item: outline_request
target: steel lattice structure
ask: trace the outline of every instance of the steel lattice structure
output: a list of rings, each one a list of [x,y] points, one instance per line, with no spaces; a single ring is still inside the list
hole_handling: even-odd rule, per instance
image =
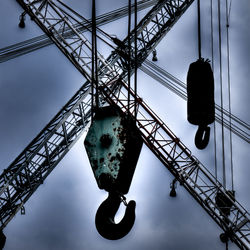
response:
[[[13,59],[19,56],[24,55],[31,52],[52,44],[53,43],[46,34],[40,36],[0,49],[0,63]],[[146,59],[140,67],[143,72],[149,75],[156,80],[161,83],[179,96],[186,100],[186,88],[185,84],[181,82],[175,77],[171,75],[163,69],[156,65],[151,63]],[[228,119],[232,118],[233,122],[230,127],[229,120],[224,120],[223,124],[227,129],[231,129],[234,134],[240,138],[248,142],[250,141],[249,136],[249,132],[250,126],[239,118],[218,105],[216,103],[216,109],[218,112],[216,119],[217,122],[222,123],[221,118],[221,112],[223,112],[223,115]],[[125,16],[128,12],[128,6],[126,6],[121,8],[101,15],[96,18],[97,27],[111,22],[112,22]],[[156,0],[145,0],[137,2],[137,9],[138,11],[142,10],[151,6],[157,2]],[[84,20],[83,22],[74,26],[82,32],[86,32],[87,30],[86,25],[89,29],[91,26],[90,20]],[[68,30],[67,36],[73,36],[72,32]],[[132,5],[132,13],[134,10],[134,5]],[[180,89],[176,84],[180,86]]]
[[[31,52],[49,45],[53,44],[53,43],[46,34],[44,34],[39,36],[7,47],[0,49],[0,63],[4,62],[17,57]],[[128,12],[128,6],[120,8],[101,15],[96,17],[96,22],[97,26],[103,25],[112,22],[125,16],[127,16]],[[152,6],[156,4],[157,0],[142,0],[137,2],[137,10],[139,11],[147,8]],[[91,25],[90,20],[85,20],[75,26],[78,29],[82,32],[87,31],[86,26],[90,29]],[[134,11],[134,6],[133,4],[131,10],[133,14]],[[72,36],[72,31],[71,33],[69,29],[68,36]]]
[[[1,174],[0,179],[1,228],[3,229],[40,185],[74,144],[86,128],[91,116],[91,97],[90,93],[91,70],[91,44],[81,32],[77,25],[81,23],[83,18],[75,12],[70,10],[59,0],[52,1],[48,0],[17,0],[24,9],[82,74],[88,80],[42,131],[24,150],[8,168]],[[135,56],[134,49],[134,31],[111,54],[106,60],[98,53],[98,58],[101,99],[102,103],[106,102],[120,106],[125,112],[128,92],[132,95],[137,106],[137,124],[142,134],[145,143],[155,154],[167,168],[233,241],[242,249],[248,249],[250,241],[249,240],[250,224],[248,212],[228,195],[221,184],[217,182],[213,176],[191,153],[146,104],[127,87],[126,82],[128,72],[126,58],[128,47],[128,40],[131,40],[132,62]],[[137,33],[138,41],[137,57],[138,59],[137,66],[140,66],[150,53],[194,0],[177,0],[173,1],[161,0],[154,7],[141,21],[138,25]],[[230,217],[226,216],[216,204],[215,197],[219,190],[232,204]],[[136,65],[132,63],[132,72]]]

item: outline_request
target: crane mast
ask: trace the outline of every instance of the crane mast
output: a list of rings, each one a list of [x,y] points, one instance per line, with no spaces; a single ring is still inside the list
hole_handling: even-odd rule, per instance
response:
[[[23,8],[74,65],[87,80],[79,90],[40,133],[0,176],[0,201],[1,207],[0,214],[2,230],[18,211],[23,210],[24,204],[61,160],[74,144],[87,127],[91,116],[91,97],[90,93],[91,70],[91,44],[76,26],[84,19],[79,14],[70,9],[60,1],[17,0]],[[223,230],[227,236],[242,249],[249,249],[249,237],[250,225],[248,212],[236,201],[229,195],[223,187],[203,165],[192,155],[190,151],[143,101],[126,85],[127,75],[126,60],[128,36],[111,54],[106,60],[98,53],[101,104],[107,102],[113,105],[118,105],[123,111],[132,112],[136,109],[126,110],[128,91],[136,101],[137,117],[136,121],[145,143],[164,165]],[[162,0],[157,3],[151,11],[142,19],[137,28],[138,45],[137,66],[141,65],[148,55],[157,45],[174,24],[191,4],[195,0],[180,0],[172,1]],[[220,191],[231,203],[231,213],[228,217],[216,203],[216,195]],[[134,53],[134,32],[130,32],[129,36],[131,41],[132,61]],[[70,30],[73,35],[69,37],[65,34]]]

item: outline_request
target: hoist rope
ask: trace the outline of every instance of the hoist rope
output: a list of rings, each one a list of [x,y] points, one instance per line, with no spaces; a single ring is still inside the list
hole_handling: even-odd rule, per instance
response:
[[[201,34],[200,19],[200,0],[197,0],[197,9],[198,25],[198,54],[200,60],[201,58]]]
[[[230,9],[228,9],[228,0],[226,0],[226,32],[227,50],[227,64],[228,82],[228,99],[229,111],[231,114],[231,86],[230,67],[230,52],[229,35],[229,18],[231,7],[231,3],[233,2],[230,2]],[[234,189],[233,166],[233,154],[232,137],[232,133],[231,128],[232,124],[231,117],[229,119],[229,123],[230,131],[229,129],[230,137],[230,154],[231,172],[231,182],[232,192]]]
[[[131,7],[131,0],[128,0],[128,31],[127,29],[128,36],[127,34],[128,40],[128,59],[127,64],[128,70],[127,68],[128,72],[128,89],[130,90],[131,88],[131,78],[130,80],[131,74],[131,39],[130,35],[131,27],[131,14],[132,16]],[[129,90],[128,92],[128,113],[130,109],[130,92]]]
[[[220,97],[221,105],[222,109],[224,105],[223,102],[223,86],[222,67],[222,47],[221,28],[221,10],[220,6],[221,4],[220,0],[218,0],[218,26],[219,44],[219,64],[220,82]],[[223,178],[223,185],[225,189],[226,187],[226,178],[225,159],[225,152],[224,128],[224,117],[222,112],[221,114],[221,120],[222,124],[221,128],[222,138],[222,160]]]
[[[45,34],[14,44],[0,49],[0,63],[4,62],[17,57],[31,52],[49,45],[54,43],[48,38],[46,34]],[[128,6],[125,6],[109,12],[98,16],[96,18],[97,25],[101,25],[109,23],[128,15]],[[138,7],[137,8],[139,11],[150,7],[158,1],[156,0],[144,0],[137,3]],[[84,21],[79,24],[74,24],[74,28],[83,32],[86,30],[86,26],[89,26],[89,22]],[[70,30],[66,28],[66,32],[68,32],[70,37]],[[132,5],[132,13],[134,10],[134,5]]]
[[[98,83],[98,73],[97,58],[98,60],[97,53],[97,48],[96,29],[96,7],[95,0],[92,0],[92,81],[91,85],[92,95],[92,120],[93,118],[93,112],[94,112],[93,108],[98,108],[99,106],[99,102]],[[94,101],[94,97],[95,99],[95,104]]]
[[[137,0],[135,0],[134,3],[135,8],[134,17],[134,38],[135,36],[134,41],[135,41],[134,44],[135,48],[134,49],[135,53],[135,57],[134,59],[135,63],[134,80],[134,89],[135,95],[136,97],[137,95],[137,67],[138,69],[137,60],[138,60],[137,53]],[[136,115],[137,111],[136,113],[137,101],[135,96],[134,104],[134,115],[136,119]]]
[[[211,55],[212,61],[211,59],[212,69],[214,73],[214,48],[213,44],[214,40],[213,33],[214,32],[213,27],[213,0],[210,0],[210,15],[211,21],[210,25],[211,33]],[[214,121],[213,125],[214,135],[214,160],[215,172],[215,176],[216,180],[218,179],[218,175],[217,158],[217,149],[216,132],[216,124]]]

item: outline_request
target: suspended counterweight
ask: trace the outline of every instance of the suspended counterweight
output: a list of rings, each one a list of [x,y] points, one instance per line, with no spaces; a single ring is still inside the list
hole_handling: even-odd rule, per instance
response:
[[[199,126],[195,139],[195,144],[198,149],[204,149],[207,145],[209,141],[210,129],[207,125],[214,122],[215,118],[214,90],[214,79],[212,70],[208,60],[199,59],[195,62],[191,63],[188,73],[187,78],[187,118],[190,123]]]

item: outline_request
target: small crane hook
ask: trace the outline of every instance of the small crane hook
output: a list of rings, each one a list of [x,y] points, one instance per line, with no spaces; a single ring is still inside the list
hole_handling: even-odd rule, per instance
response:
[[[121,202],[122,202],[121,198],[119,194],[113,192],[109,192],[108,198],[101,204],[97,211],[95,219],[95,222],[97,230],[101,236],[107,239],[112,240],[117,240],[127,235],[133,226],[135,219],[135,210],[136,202],[132,200],[126,205],[126,209],[125,214],[123,218],[120,222],[116,224],[114,220],[115,215],[119,208]]]
[[[25,18],[26,12],[24,12],[20,15],[19,19],[20,21],[18,26],[21,28],[25,28]]]
[[[201,150],[205,148],[208,144],[209,143],[210,131],[210,127],[206,125],[202,124],[203,125],[199,125],[198,129],[195,136],[195,144],[197,148]]]

